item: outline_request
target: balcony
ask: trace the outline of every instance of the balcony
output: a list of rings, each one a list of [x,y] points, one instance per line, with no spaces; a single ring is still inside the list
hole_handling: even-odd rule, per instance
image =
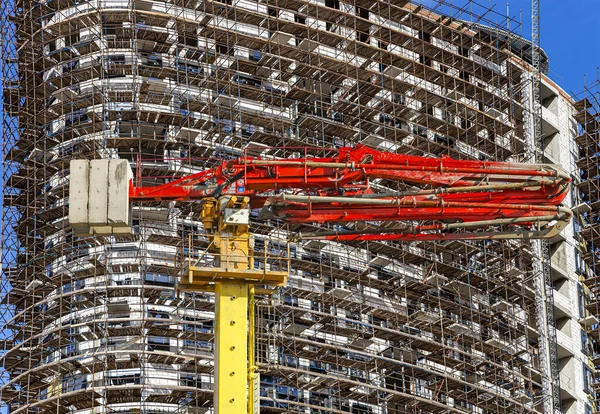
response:
[[[548,136],[557,132],[559,132],[559,125],[558,116],[549,109],[545,107],[542,107],[542,117],[543,135]]]
[[[572,310],[574,305],[572,300],[566,296],[562,293],[554,289],[553,292],[555,311],[555,315],[557,319],[564,317],[570,317],[574,314]]]
[[[463,335],[478,339],[481,337],[479,329],[459,322],[455,322],[447,327],[448,330],[453,332],[459,335]]]
[[[579,318],[579,322],[583,328],[587,330],[591,328],[599,323],[598,319],[595,315],[591,314],[587,311],[586,312],[586,316],[583,318]]]
[[[438,287],[444,286],[448,281],[449,280],[447,277],[437,273],[433,272],[433,273],[429,275],[426,279],[423,280],[423,284],[424,283],[431,286]]]
[[[561,399],[565,400],[573,398],[576,398],[577,393],[576,392],[576,385],[575,374],[571,368],[570,371],[567,367],[560,371],[560,377]]]
[[[493,335],[495,336],[485,341],[485,344],[492,346],[496,348],[501,349],[508,353],[512,355],[516,353],[516,351],[515,346],[506,340],[502,339],[497,335]]]
[[[573,339],[568,334],[564,333],[559,330],[556,331],[557,337],[557,352],[559,358],[563,358],[569,356],[574,355],[574,350],[575,348]]]
[[[410,318],[411,321],[409,323],[417,325],[422,323],[429,324],[438,323],[441,317],[439,313],[431,311],[425,310],[419,310],[411,315]]]

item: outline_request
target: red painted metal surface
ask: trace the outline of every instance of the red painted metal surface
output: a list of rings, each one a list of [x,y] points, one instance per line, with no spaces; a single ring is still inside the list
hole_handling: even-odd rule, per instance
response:
[[[311,223],[360,221],[461,222],[488,221],[491,226],[494,220],[513,218],[531,218],[531,222],[520,222],[517,226],[528,227],[540,218],[555,215],[565,220],[565,209],[559,214],[559,206],[568,193],[570,178],[560,170],[549,165],[457,160],[449,158],[429,158],[378,151],[364,146],[339,148],[335,157],[321,158],[269,159],[247,156],[224,162],[216,167],[154,187],[136,187],[131,184],[130,197],[131,201],[174,200],[197,200],[224,195],[250,196],[252,208],[261,208],[268,216],[290,222]],[[438,224],[427,224],[411,236],[413,241],[416,236],[426,239],[445,237],[438,231],[443,230]],[[375,184],[379,181],[402,183],[406,190],[390,194],[377,193]],[[304,195],[304,199],[291,201],[281,194]],[[351,239],[370,239],[372,235],[361,237],[353,235]],[[405,235],[396,235],[396,240],[403,240]]]

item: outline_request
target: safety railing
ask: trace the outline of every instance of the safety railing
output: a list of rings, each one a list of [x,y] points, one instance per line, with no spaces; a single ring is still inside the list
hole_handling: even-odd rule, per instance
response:
[[[245,279],[249,282],[256,284],[280,285],[288,276],[290,269],[290,249],[288,241],[284,239],[271,237],[237,236],[226,237],[216,236],[212,237],[204,233],[187,235],[187,244],[183,247],[182,264],[182,283],[188,280],[192,283],[193,277],[199,277],[206,282],[217,281],[222,278],[228,278]]]

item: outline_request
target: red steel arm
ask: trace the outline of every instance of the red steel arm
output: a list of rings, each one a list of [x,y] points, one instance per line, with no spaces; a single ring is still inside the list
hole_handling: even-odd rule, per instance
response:
[[[526,230],[537,222],[537,233],[530,237],[548,237],[566,226],[572,214],[568,209],[559,206],[568,193],[570,177],[558,168],[549,165],[457,160],[445,157],[441,158],[420,157],[374,150],[364,146],[339,148],[335,157],[321,158],[267,159],[256,157],[241,157],[213,168],[154,187],[136,187],[131,185],[129,198],[133,201],[158,200],[196,200],[224,195],[251,196],[253,208],[262,208],[265,215],[291,222],[307,223],[314,222],[384,221],[428,222],[409,231],[386,234],[386,238],[399,240],[440,239],[448,236],[451,229],[460,234],[467,229],[481,229],[494,225],[515,225]],[[398,182],[408,189],[390,194],[377,193],[374,189],[378,180],[388,184]],[[333,239],[365,240],[382,234],[381,230],[375,235],[360,233],[333,234],[328,236]],[[540,228],[553,220],[562,223],[551,232]],[[477,238],[477,233],[469,232],[458,238]],[[479,223],[468,226],[464,223]]]

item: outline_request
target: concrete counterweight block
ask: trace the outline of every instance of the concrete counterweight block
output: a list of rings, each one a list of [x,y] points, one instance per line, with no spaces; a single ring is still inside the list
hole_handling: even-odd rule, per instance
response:
[[[72,160],[70,164],[69,203],[69,221],[76,234],[80,233],[87,234],[86,228],[89,228],[88,215],[89,169],[90,165],[88,160]]]
[[[89,185],[89,193],[88,208],[89,212],[88,217],[88,221],[91,226],[107,226],[109,222],[108,221],[108,172],[109,160],[93,160],[90,162]]]
[[[131,169],[127,160],[117,159],[109,160],[72,160],[70,166],[71,170],[70,183],[69,221],[76,234],[81,235],[95,234],[100,235],[127,234],[131,233],[131,206],[129,200],[129,183],[133,176]]]
[[[127,160],[121,159],[112,159],[109,161],[108,174],[108,224],[114,227],[130,227],[131,223],[131,204],[129,200],[129,184],[133,177],[132,171]]]

